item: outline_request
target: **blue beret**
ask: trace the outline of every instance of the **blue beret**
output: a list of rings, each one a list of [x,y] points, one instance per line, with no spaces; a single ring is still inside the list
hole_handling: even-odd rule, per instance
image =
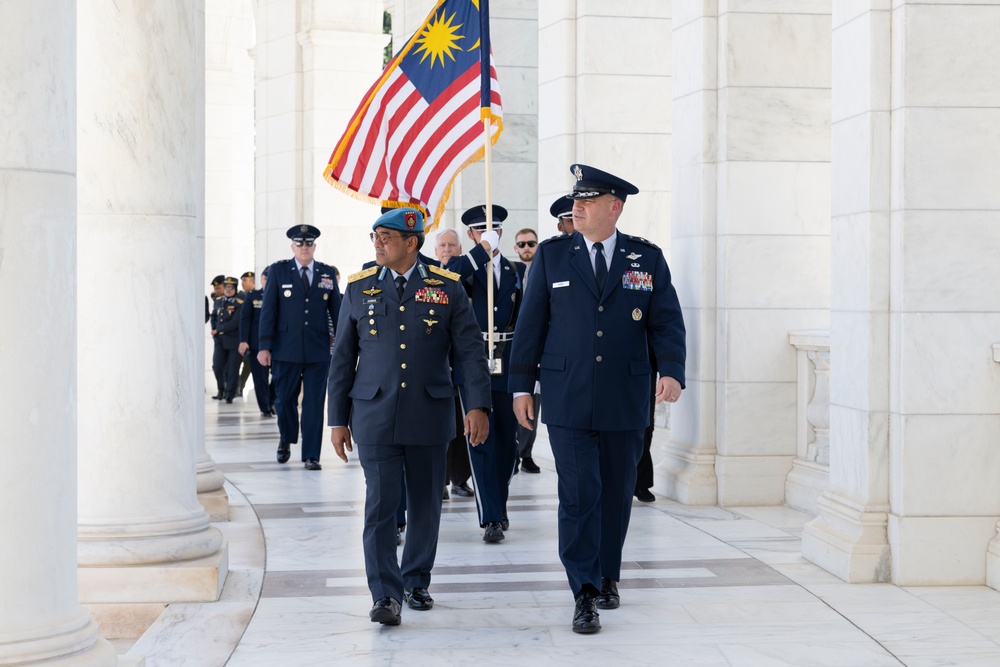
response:
[[[415,233],[424,231],[424,215],[419,211],[412,208],[394,208],[382,214],[375,222],[372,227],[373,231],[380,227],[397,230],[404,232]]]
[[[480,205],[466,210],[461,217],[461,221],[466,225],[473,229],[485,229],[486,225],[486,205]],[[508,214],[507,210],[501,206],[494,204],[492,206],[492,223],[495,228],[502,227],[503,221],[507,218]]]
[[[572,217],[573,200],[567,196],[561,196],[550,206],[549,213],[555,218],[565,218]]]
[[[586,199],[596,197],[605,194],[611,194],[624,202],[628,195],[633,195],[639,192],[638,188],[625,180],[606,172],[583,164],[575,164],[570,166],[570,171],[576,179],[573,191],[567,196],[573,199]]]
[[[321,233],[319,229],[311,225],[304,224],[294,226],[288,229],[286,236],[294,241],[299,241],[313,239],[317,238]]]

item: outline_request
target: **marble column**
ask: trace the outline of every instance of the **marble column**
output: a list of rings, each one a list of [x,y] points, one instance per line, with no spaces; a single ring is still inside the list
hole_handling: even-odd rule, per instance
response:
[[[5,459],[0,469],[0,583],[0,665],[117,665],[115,648],[99,637],[96,623],[78,601],[76,563],[76,460],[77,353],[75,343],[77,316],[75,275],[76,261],[76,12],[73,0],[39,0],[33,3],[0,3],[0,118],[4,118],[0,139],[0,313],[0,363],[7,379],[0,387],[0,441]]]
[[[784,501],[785,481],[795,456],[796,355],[787,344],[788,331],[828,326],[829,286],[829,75],[829,0],[808,0],[785,6],[747,3],[674,3],[673,32],[674,86],[671,111],[673,123],[672,263],[688,328],[688,389],[672,410],[671,446],[661,468],[669,495],[684,502],[732,505],[778,504]]]
[[[77,282],[80,307],[79,345],[79,571],[81,599],[97,603],[201,601],[218,599],[227,571],[227,548],[196,496],[196,452],[202,440],[203,373],[204,149],[204,0],[155,0],[117,5],[97,0],[79,2],[79,140],[78,181],[79,217]]]

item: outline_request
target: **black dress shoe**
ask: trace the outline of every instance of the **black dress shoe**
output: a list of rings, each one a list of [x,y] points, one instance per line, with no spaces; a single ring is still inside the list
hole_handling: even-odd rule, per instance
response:
[[[399,625],[401,620],[401,604],[393,598],[389,597],[384,597],[375,602],[370,612],[370,618],[372,622],[376,622],[387,625]]]
[[[213,396],[212,397],[213,400],[222,400],[224,397],[224,393],[220,391],[220,392]]]
[[[573,632],[581,634],[591,634],[599,632],[601,628],[598,612],[595,607],[595,597],[590,593],[582,593],[577,597],[572,625]]]
[[[233,402],[233,398],[226,398],[225,401],[228,404],[232,404]]]
[[[304,462],[304,466],[306,470],[322,470],[321,466],[317,459],[308,459]]]
[[[263,412],[262,411],[261,416],[265,418],[269,418],[273,416],[270,412]]]
[[[471,488],[464,482],[460,484],[451,484],[451,494],[455,496],[462,497],[472,497],[474,494]]]
[[[279,445],[277,451],[276,458],[277,462],[282,464],[287,462],[290,457],[290,448],[289,444],[279,440]]]
[[[540,469],[534,462],[530,457],[525,457],[521,462],[521,468],[524,472],[529,473],[539,473]]]
[[[509,528],[509,519],[505,516],[500,522],[501,529],[505,532],[510,529]]]
[[[427,588],[406,588],[404,591],[404,597],[409,607],[414,610],[423,611],[433,609],[434,601],[429,594]]]
[[[636,489],[634,493],[635,497],[640,501],[649,503],[655,501],[655,496],[647,489]]]
[[[601,609],[617,609],[620,605],[620,596],[618,590],[617,582],[608,578],[602,578],[601,592],[596,598],[596,606]]]
[[[487,524],[483,538],[483,541],[489,543],[497,543],[505,539],[504,532],[500,522],[491,522]]]

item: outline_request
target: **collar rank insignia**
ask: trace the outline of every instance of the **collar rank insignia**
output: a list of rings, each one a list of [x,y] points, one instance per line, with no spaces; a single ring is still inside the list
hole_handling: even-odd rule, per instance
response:
[[[438,286],[436,285],[442,285],[445,283],[442,281],[437,279],[429,278],[425,278],[424,281],[426,284]]]
[[[633,260],[640,258],[642,255],[633,252],[626,256],[626,259]]]
[[[383,291],[373,286],[367,290],[363,290],[362,292],[367,295],[369,296],[373,296],[382,292]]]

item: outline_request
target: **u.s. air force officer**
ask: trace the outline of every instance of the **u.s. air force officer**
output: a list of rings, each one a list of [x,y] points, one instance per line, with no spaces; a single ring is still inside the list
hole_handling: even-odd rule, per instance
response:
[[[271,366],[275,388],[275,401],[279,430],[278,463],[286,463],[290,456],[290,444],[297,442],[299,433],[298,397],[300,384],[303,392],[301,457],[307,470],[320,470],[323,421],[323,400],[326,390],[332,339],[340,308],[341,296],[333,267],[314,260],[315,242],[321,231],[314,226],[302,224],[290,228],[286,234],[292,241],[293,259],[277,261],[268,268],[268,280],[264,289],[260,317],[258,361],[264,366]]]
[[[488,328],[489,300],[487,270],[491,271],[493,278],[493,330],[495,345],[494,355],[501,363],[492,376],[492,404],[490,436],[483,447],[470,449],[471,465],[477,497],[480,525],[484,530],[483,540],[489,543],[501,542],[509,525],[507,507],[509,485],[517,460],[516,426],[508,384],[509,342],[513,336],[523,292],[524,264],[511,262],[499,253],[499,239],[507,212],[502,206],[492,205],[492,217],[496,231],[486,232],[486,205],[466,209],[461,219],[468,228],[468,236],[475,244],[468,254],[452,257],[447,268],[459,274],[472,303],[476,318],[485,338]],[[463,377],[456,375],[456,382],[463,383]]]
[[[414,610],[430,610],[434,603],[428,591],[438,540],[447,444],[455,435],[455,390],[449,360],[450,353],[466,380],[461,392],[467,411],[463,425],[471,443],[480,444],[487,438],[490,391],[487,364],[479,329],[457,275],[417,261],[417,252],[423,241],[423,215],[414,209],[402,208],[381,215],[372,227],[377,265],[349,276],[330,369],[328,414],[333,447],[345,463],[354,438],[367,485],[363,537],[366,573],[374,604],[370,614],[371,621],[394,626],[399,623],[402,599]],[[399,504],[404,470],[408,500],[408,531],[400,566],[396,553],[396,511]]]
[[[239,351],[242,356],[247,354],[254,382],[256,399],[262,415],[266,417],[273,417],[277,414],[273,411],[274,400],[274,390],[273,385],[269,380],[269,369],[258,362],[257,355],[260,347],[259,338],[259,330],[260,312],[263,302],[263,292],[267,282],[268,271],[266,267],[261,273],[261,289],[252,289],[246,293],[245,301],[241,309],[240,326],[240,340]]]
[[[576,233],[542,242],[535,256],[511,354],[511,390],[515,392],[514,410],[521,425],[530,428],[533,409],[531,393],[538,371],[542,388],[541,417],[547,426],[558,477],[558,523],[560,556],[576,601],[572,629],[579,633],[595,633],[601,628],[597,608],[614,609],[620,602],[617,586],[645,426],[649,420],[650,363],[649,346],[653,349],[660,377],[656,387],[656,400],[676,401],[684,385],[685,331],[680,307],[662,251],[650,242],[618,232],[615,228],[627,196],[637,194],[639,189],[622,179],[585,165],[570,167],[577,181],[571,194]]]

